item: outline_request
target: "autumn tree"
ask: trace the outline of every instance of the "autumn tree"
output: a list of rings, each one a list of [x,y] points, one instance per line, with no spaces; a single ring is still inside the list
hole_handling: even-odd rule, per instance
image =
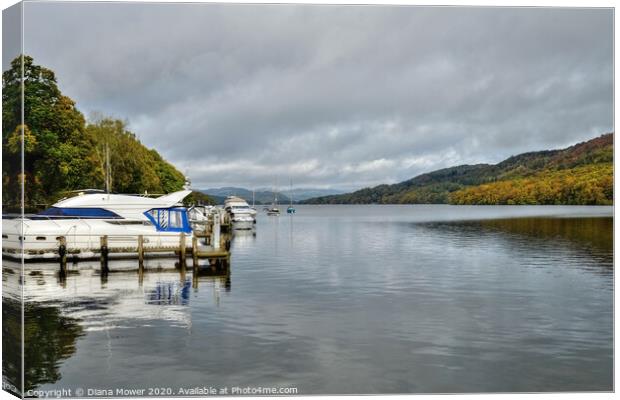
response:
[[[3,158],[3,203],[6,211],[19,210],[21,197],[21,179],[25,185],[25,206],[28,211],[33,211],[55,202],[69,191],[88,188],[105,188],[105,173],[106,169],[105,148],[110,148],[110,171],[112,175],[112,190],[121,193],[166,193],[182,189],[185,180],[183,174],[165,160],[154,150],[146,148],[127,127],[127,122],[100,116],[88,124],[81,112],[77,109],[74,101],[60,92],[54,72],[47,68],[34,64],[32,57],[20,56],[12,61],[10,69],[3,73],[3,115],[2,136]],[[24,118],[22,122],[22,87]],[[22,174],[22,148],[24,169]]]
[[[3,203],[14,206],[19,204],[20,198],[21,158],[22,136],[24,144],[24,161],[25,197],[26,205],[30,207],[47,202],[64,190],[88,185],[90,173],[94,167],[88,157],[91,141],[84,135],[85,121],[83,115],[76,109],[74,101],[60,92],[54,72],[44,67],[35,65],[31,57],[23,55],[23,70],[22,57],[18,57],[11,62],[11,68],[3,73],[3,189]],[[23,95],[24,121],[21,120],[21,96],[23,82]]]
[[[97,166],[94,178],[100,185],[104,185],[106,167],[106,152],[109,152],[109,170],[111,177],[111,190],[120,193],[167,193],[182,189],[185,181],[184,175],[161,157],[157,151],[144,147],[133,132],[129,131],[125,121],[100,116],[86,125],[86,135],[92,139],[93,143],[91,155],[93,161]]]

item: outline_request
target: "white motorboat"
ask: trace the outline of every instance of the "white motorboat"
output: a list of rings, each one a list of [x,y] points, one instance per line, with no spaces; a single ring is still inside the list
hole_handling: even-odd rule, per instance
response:
[[[224,208],[230,216],[234,229],[252,229],[256,221],[256,210],[250,207],[244,199],[236,196],[228,196],[225,201]]]
[[[273,206],[267,210],[267,215],[272,216],[278,216],[280,215],[280,211],[278,207],[274,206]]]
[[[100,238],[104,236],[108,237],[108,248],[121,255],[126,248],[128,253],[135,252],[139,235],[143,237],[145,247],[179,247],[181,233],[190,234],[192,232],[187,211],[180,203],[192,190],[184,190],[154,198],[146,196],[82,192],[73,197],[61,200],[48,209],[35,215],[15,216],[3,216],[2,237],[2,253],[6,256],[19,258],[23,249],[24,259],[49,258],[57,258],[60,238],[65,237],[67,253],[78,258],[89,258],[97,255],[101,245]],[[191,246],[191,240],[187,240],[188,246]]]
[[[215,214],[218,209],[216,206],[208,205],[196,205],[198,206],[193,206],[188,209],[188,213],[190,221],[190,223],[199,223],[206,222],[210,215]]]

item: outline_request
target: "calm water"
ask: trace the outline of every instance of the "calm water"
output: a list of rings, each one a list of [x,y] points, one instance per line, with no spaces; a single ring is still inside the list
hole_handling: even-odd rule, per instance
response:
[[[56,278],[54,266],[29,265],[26,278],[26,345],[38,348],[27,350],[26,388],[113,388],[180,387],[296,387],[299,394],[612,390],[613,249],[611,207],[462,207],[440,206],[298,206],[296,216],[269,217],[260,213],[255,234],[243,232],[233,238],[230,276],[200,276],[197,282],[174,271],[147,273],[140,284],[136,272],[112,273],[105,281],[85,263],[63,283]],[[15,265],[5,262],[4,286],[17,285]],[[146,268],[161,265],[163,261],[150,261]],[[5,299],[4,309],[11,310],[11,303]]]

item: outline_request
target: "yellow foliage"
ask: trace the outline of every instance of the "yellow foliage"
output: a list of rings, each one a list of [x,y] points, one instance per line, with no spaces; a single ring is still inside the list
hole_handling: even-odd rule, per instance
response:
[[[11,153],[16,154],[21,153],[22,139],[22,131],[23,129],[24,149],[24,153],[29,153],[33,152],[37,144],[37,140],[35,135],[30,130],[27,125],[23,125],[19,124],[15,129],[9,136],[7,142],[7,148]]]
[[[502,204],[513,205],[536,204],[571,204],[594,205],[609,205],[613,203],[613,163],[599,163],[567,169],[545,171],[527,177],[501,181],[462,189],[450,194],[449,201],[453,204],[476,204],[485,205]]]

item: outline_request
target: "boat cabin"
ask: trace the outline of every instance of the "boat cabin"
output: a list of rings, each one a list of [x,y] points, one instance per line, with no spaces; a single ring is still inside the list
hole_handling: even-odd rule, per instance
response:
[[[182,207],[174,207],[170,208],[153,208],[143,213],[160,232],[178,232],[191,233],[191,229],[186,208]]]

